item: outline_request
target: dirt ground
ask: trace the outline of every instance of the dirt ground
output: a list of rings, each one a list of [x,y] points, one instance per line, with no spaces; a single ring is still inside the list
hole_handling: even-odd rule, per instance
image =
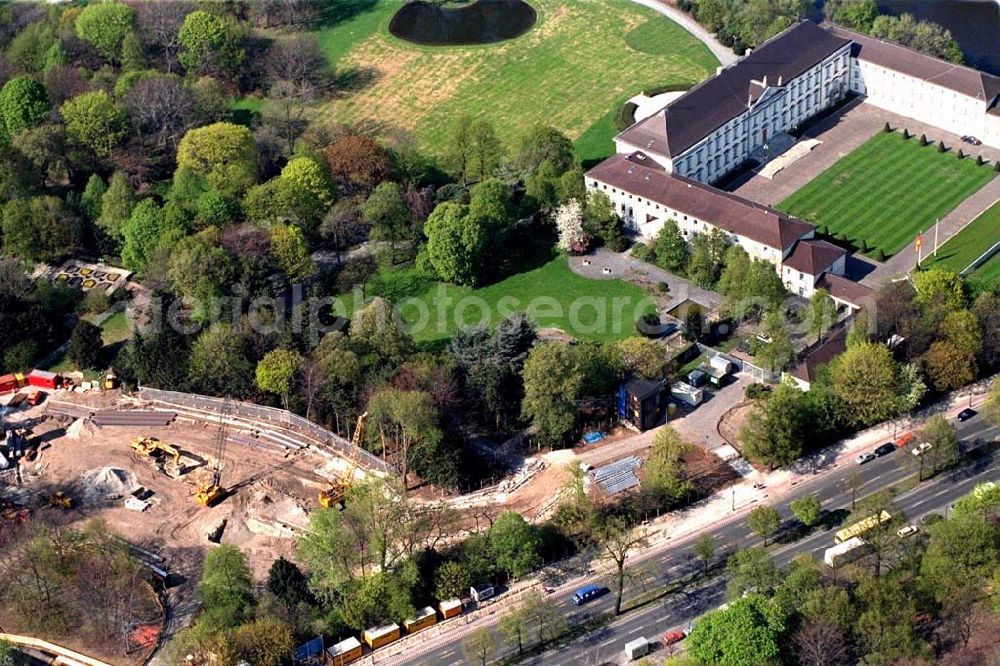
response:
[[[719,433],[727,443],[734,447],[737,451],[741,451],[739,440],[739,434],[753,405],[752,401],[747,400],[740,403],[725,413],[720,420],[718,426]]]

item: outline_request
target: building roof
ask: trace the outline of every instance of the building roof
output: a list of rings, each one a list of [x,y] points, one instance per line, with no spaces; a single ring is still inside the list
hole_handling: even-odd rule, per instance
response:
[[[772,85],[795,78],[850,42],[808,21],[800,21],[760,45],[746,57],[699,84],[655,114],[619,134],[619,138],[644,151],[671,157],[675,157],[700,141],[711,132],[745,111],[749,100],[756,100],[764,90],[760,84],[766,79]]]
[[[836,25],[825,25],[826,29],[834,36],[852,41],[852,56],[857,58],[957,92],[982,101],[993,115],[1000,115],[1000,77],[948,61],[890,42],[852,31]]]
[[[826,271],[838,260],[846,255],[847,251],[838,246],[823,240],[809,239],[799,241],[789,256],[783,261],[783,265],[788,266],[805,274],[816,276]]]
[[[618,154],[605,160],[586,173],[588,177],[704,221],[730,232],[783,251],[789,249],[800,239],[814,230],[811,225],[772,208],[678,175],[669,173],[641,152],[630,155]]]
[[[847,327],[843,326],[831,335],[827,340],[811,350],[805,357],[791,372],[794,377],[811,384],[816,378],[818,369],[832,361],[834,357],[844,352],[846,348]]]
[[[639,377],[632,377],[624,382],[624,387],[626,391],[640,401],[659,394],[664,390],[665,386],[664,382],[660,381],[646,379]]]
[[[874,292],[871,288],[838,275],[827,273],[820,278],[815,284],[815,288],[825,290],[834,298],[859,308],[863,306],[865,301],[873,296]]]

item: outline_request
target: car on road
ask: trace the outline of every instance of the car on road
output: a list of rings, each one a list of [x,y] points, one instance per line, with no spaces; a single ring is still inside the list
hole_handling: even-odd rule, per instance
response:
[[[914,456],[920,456],[922,455],[932,448],[932,444],[928,442],[924,442],[914,446],[911,451]]]
[[[964,422],[968,420],[977,415],[977,411],[970,408],[966,408],[961,411],[957,416],[957,421]]]
[[[662,642],[664,646],[669,646],[677,643],[685,639],[687,634],[683,629],[675,629],[665,633],[662,638]]]
[[[961,141],[974,145],[978,146],[982,144],[982,141],[977,138],[977,137],[969,135],[961,136]]]
[[[878,457],[890,454],[896,449],[895,444],[891,442],[888,442],[874,449],[873,453]]]
[[[578,606],[586,603],[600,596],[605,592],[605,588],[595,584],[589,584],[577,589],[573,596],[573,603]]]
[[[915,534],[919,532],[919,528],[914,525],[907,525],[897,531],[897,535],[901,538],[905,538]]]
[[[857,465],[862,465],[872,461],[878,457],[873,453],[864,453],[857,456],[856,461]]]

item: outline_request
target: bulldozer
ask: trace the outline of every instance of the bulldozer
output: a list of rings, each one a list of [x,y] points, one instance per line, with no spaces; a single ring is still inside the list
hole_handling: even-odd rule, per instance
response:
[[[350,464],[344,476],[331,483],[330,487],[318,493],[318,502],[321,507],[326,508],[337,506],[343,508],[345,496],[350,488],[357,465],[354,453],[361,445],[365,430],[365,426],[368,416],[368,412],[364,412],[359,417],[353,434]]]
[[[172,464],[163,463],[162,469],[167,476],[176,477],[181,475],[186,471],[181,462],[181,455],[178,449],[154,437],[141,437],[136,439],[129,445],[136,456],[149,458],[155,460],[164,455],[172,457]]]
[[[199,482],[195,498],[198,505],[202,507],[211,507],[223,499],[226,495],[226,489],[221,485],[222,465],[226,444],[227,418],[230,412],[230,397],[226,396],[219,419],[220,425],[216,440],[216,458],[210,482]]]
[[[74,505],[74,500],[62,491],[57,491],[48,496],[48,501],[51,506],[61,508],[64,510],[72,509]]]

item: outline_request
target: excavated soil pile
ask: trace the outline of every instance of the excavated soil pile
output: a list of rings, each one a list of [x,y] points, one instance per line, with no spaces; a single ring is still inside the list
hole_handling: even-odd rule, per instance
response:
[[[84,473],[81,479],[82,493],[89,502],[103,502],[109,499],[128,496],[138,485],[134,476],[130,473],[119,468],[105,467],[90,470]]]

